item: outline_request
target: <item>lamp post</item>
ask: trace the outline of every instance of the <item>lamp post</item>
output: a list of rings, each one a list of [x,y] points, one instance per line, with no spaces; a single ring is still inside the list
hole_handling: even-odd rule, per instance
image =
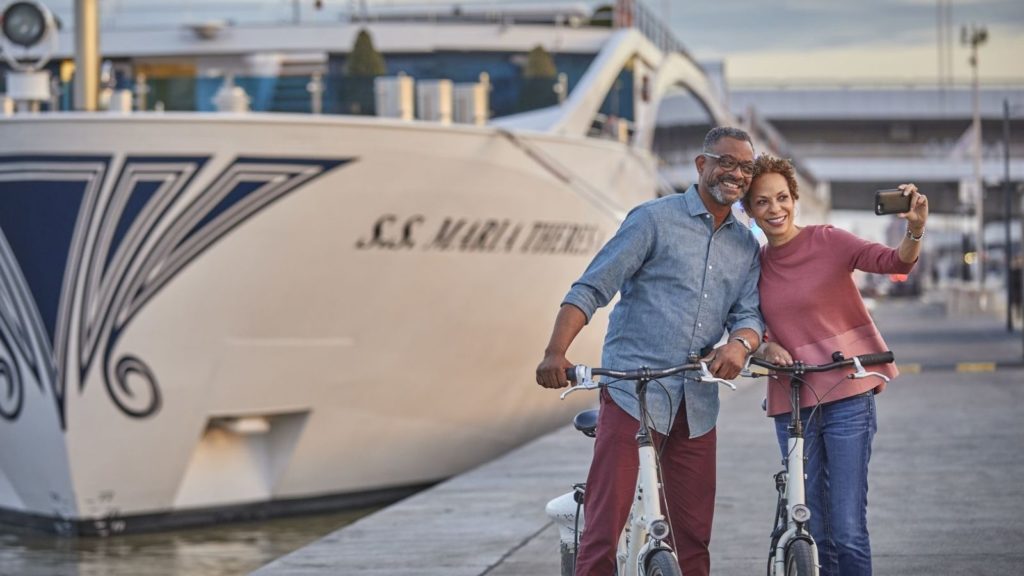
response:
[[[1024,266],[1015,269],[1013,265],[1015,260],[1024,264],[1024,244],[1020,255],[1014,255],[1011,230],[1012,215],[1012,200],[1015,190],[1010,177],[1010,125],[1011,113],[1020,109],[1021,105],[1011,105],[1008,98],[1003,101],[1003,137],[1004,159],[1004,177],[1003,181],[1005,225],[1004,231],[1005,251],[1005,267],[1007,314],[1006,319],[1008,333],[1013,333],[1013,301],[1024,296],[1020,293],[1024,284]],[[1022,242],[1024,242],[1024,198],[1022,198],[1020,220]],[[1022,337],[1024,337],[1024,326],[1022,326]],[[1021,353],[1024,354],[1024,346]]]
[[[978,280],[979,288],[984,286],[985,267],[984,224],[984,190],[981,169],[981,148],[982,144],[980,114],[979,80],[978,67],[978,47],[987,41],[987,30],[984,26],[978,27],[972,24],[969,28],[965,25],[961,29],[961,43],[970,46],[971,54],[968,61],[972,70],[972,143],[974,202],[977,233],[976,242],[976,251],[978,266]]]
[[[1008,332],[1013,333],[1012,303],[1014,296],[1013,291],[1014,287],[1012,261],[1014,255],[1011,240],[1012,200],[1011,193],[1010,170],[1010,106],[1008,98],[1003,101],[1004,180],[1003,184],[1004,196],[1004,215],[1005,219],[1004,236],[1004,249],[1006,296],[1006,320]]]

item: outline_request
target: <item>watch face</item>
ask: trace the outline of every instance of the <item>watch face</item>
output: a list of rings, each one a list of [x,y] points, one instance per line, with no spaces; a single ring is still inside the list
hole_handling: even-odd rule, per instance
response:
[[[35,4],[27,2],[16,2],[9,6],[2,15],[2,31],[9,41],[20,46],[29,47],[38,43],[45,34],[46,25],[43,13]]]

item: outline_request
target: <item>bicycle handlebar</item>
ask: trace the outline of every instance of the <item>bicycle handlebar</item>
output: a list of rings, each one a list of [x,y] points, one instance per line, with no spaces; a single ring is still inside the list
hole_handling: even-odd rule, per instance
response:
[[[586,390],[598,388],[605,384],[598,383],[593,381],[592,376],[608,376],[620,380],[655,380],[687,371],[697,371],[701,373],[699,380],[703,382],[723,384],[736,391],[736,386],[726,380],[715,377],[709,371],[705,361],[685,364],[662,369],[652,369],[644,367],[639,370],[625,371],[602,368],[591,368],[581,364],[565,370],[567,381],[576,383],[560,395],[563,399],[571,393],[582,389]]]
[[[833,354],[834,361],[826,364],[814,365],[805,364],[799,361],[790,366],[779,365],[754,357],[749,357],[749,363],[783,373],[794,373],[799,374],[804,373],[823,372],[850,366],[868,366],[895,362],[894,354],[890,350],[882,353],[866,354],[844,359],[840,353]],[[839,356],[837,360],[836,354]]]
[[[651,380],[671,376],[684,371],[701,371],[704,363],[690,363],[663,369],[655,369],[643,368],[639,370],[625,371],[601,368],[589,368],[591,376],[607,376],[622,380],[634,380],[649,379]],[[566,369],[566,377],[571,382],[578,382],[578,376],[577,367]]]
[[[892,363],[896,360],[892,351],[885,351],[887,352],[872,354],[868,354],[857,356],[861,363],[861,364],[866,366],[879,364]]]
[[[741,372],[742,376],[755,377],[765,375],[752,373],[749,367],[753,364],[780,373],[791,374],[797,376],[807,373],[822,372],[851,366],[855,367],[854,373],[847,375],[846,378],[859,379],[870,377],[877,377],[887,382],[891,379],[885,375],[878,372],[864,370],[864,366],[868,366],[895,362],[894,354],[890,351],[866,354],[845,359],[840,351],[833,353],[833,362],[819,365],[809,365],[799,361],[790,366],[777,365],[752,356],[748,358],[747,363]]]

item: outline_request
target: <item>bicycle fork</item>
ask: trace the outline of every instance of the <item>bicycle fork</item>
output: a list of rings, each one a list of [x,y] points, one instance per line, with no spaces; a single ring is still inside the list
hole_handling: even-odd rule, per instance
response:
[[[819,560],[817,548],[809,529],[810,509],[806,506],[804,460],[804,438],[800,436],[791,436],[788,440],[786,466],[786,470],[780,473],[782,477],[781,484],[777,476],[777,489],[785,507],[785,529],[774,543],[773,564],[771,574],[782,575],[786,573],[786,551],[791,542],[798,538],[811,542],[811,552],[814,568],[814,575],[818,573]]]
[[[670,535],[669,524],[661,512],[661,497],[655,448],[649,441],[639,449],[639,472],[629,519],[622,532],[616,551],[616,562],[619,575],[644,574],[647,568],[646,561],[650,554],[660,549],[671,549],[664,542]],[[563,576],[571,576],[574,572],[578,541],[585,528],[584,510],[580,505],[583,498],[584,485],[576,485],[572,491],[550,501],[546,508],[547,513],[559,529],[561,545],[561,572]]]
[[[669,537],[670,527],[661,510],[661,488],[659,480],[657,455],[653,443],[645,430],[641,429],[637,437],[639,448],[639,470],[632,509],[629,520],[620,538],[617,556],[618,574],[644,574],[646,570],[646,561],[650,554],[661,549],[672,550],[663,542]],[[631,561],[635,562],[635,566],[627,566]]]

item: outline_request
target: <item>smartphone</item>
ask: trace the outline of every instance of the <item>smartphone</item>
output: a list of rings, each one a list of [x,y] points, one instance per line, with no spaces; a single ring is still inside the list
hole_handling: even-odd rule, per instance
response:
[[[876,215],[880,215],[904,213],[910,211],[911,195],[904,195],[902,190],[898,189],[887,189],[885,190],[876,190],[874,200],[874,210]]]

